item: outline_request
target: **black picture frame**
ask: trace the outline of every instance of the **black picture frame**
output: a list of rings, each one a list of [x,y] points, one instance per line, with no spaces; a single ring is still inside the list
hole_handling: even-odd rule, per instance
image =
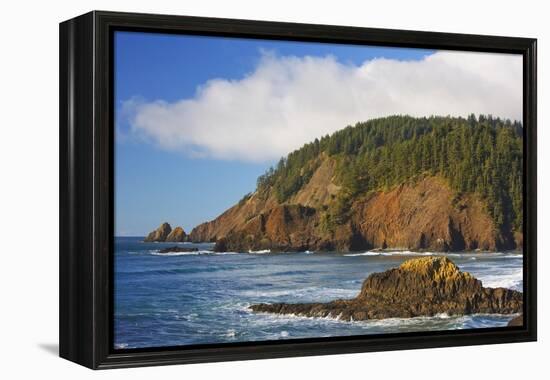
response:
[[[260,21],[95,11],[60,23],[60,292],[60,356],[93,369],[191,363],[347,353],[535,341],[537,336],[537,213],[536,128],[537,120],[536,39],[364,28]],[[238,343],[155,349],[113,350],[113,343],[113,184],[113,34],[115,30],[307,41],[387,46],[523,54],[524,188],[524,325],[519,327],[360,336]]]

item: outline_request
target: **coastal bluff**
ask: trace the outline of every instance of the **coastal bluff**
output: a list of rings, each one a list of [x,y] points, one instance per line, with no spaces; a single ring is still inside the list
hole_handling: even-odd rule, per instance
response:
[[[183,242],[188,241],[188,236],[185,232],[182,227],[177,227],[172,229],[169,223],[163,222],[158,228],[151,232],[145,237],[144,242]]]
[[[475,194],[458,194],[451,189],[447,180],[432,175],[408,181],[388,190],[375,191],[351,200],[346,212],[346,219],[336,221],[323,210],[331,210],[336,202],[330,194],[337,194],[342,190],[333,182],[334,174],[330,169],[336,164],[326,163],[318,169],[319,173],[294,197],[280,205],[274,196],[263,197],[256,192],[212,221],[204,223],[194,228],[189,235],[191,241],[202,242],[207,241],[218,242],[215,251],[228,250],[246,252],[250,250],[293,251],[359,251],[373,249],[398,248],[442,252],[472,250],[493,251],[521,248],[521,235],[499,230],[489,215],[485,202]]]
[[[521,292],[503,288],[484,288],[482,282],[466,272],[462,272],[451,260],[445,257],[424,257],[407,260],[398,267],[379,273],[372,273],[363,283],[360,292],[356,298],[347,300],[337,300],[326,303],[277,303],[271,304],[263,303],[250,305],[250,309],[255,312],[286,314],[309,317],[332,317],[348,321],[393,318],[407,318],[423,316],[433,316],[438,314],[459,315],[482,313],[514,314],[522,311],[523,296]]]

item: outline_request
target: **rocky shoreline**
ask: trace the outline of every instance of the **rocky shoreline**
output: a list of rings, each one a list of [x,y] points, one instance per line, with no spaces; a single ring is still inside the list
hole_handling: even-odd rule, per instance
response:
[[[428,250],[438,252],[519,250],[522,246],[522,234],[508,229],[502,230],[495,225],[487,211],[486,204],[475,194],[458,194],[451,190],[446,180],[436,177],[427,177],[408,182],[386,191],[380,191],[353,198],[348,206],[345,219],[340,220],[330,216],[329,211],[335,206],[331,196],[335,194],[320,194],[321,189],[332,189],[336,193],[337,185],[331,182],[332,175],[323,172],[322,178],[314,177],[317,186],[310,190],[309,185],[288,202],[281,204],[272,196],[266,198],[260,194],[254,193],[213,220],[196,226],[189,235],[189,240],[195,242],[217,242],[216,251],[229,250],[233,251],[266,250],[287,252],[292,251],[337,251],[344,252],[401,247],[411,250]],[[310,198],[319,200],[314,202]]]
[[[438,314],[459,315],[480,313],[495,314],[515,314],[522,311],[523,303],[523,293],[503,288],[485,288],[480,281],[467,272],[463,272],[447,257],[421,257],[407,260],[398,267],[381,273],[373,273],[364,281],[359,295],[353,299],[332,301],[327,303],[278,303],[270,304],[264,303],[251,305],[250,309],[255,312],[262,312],[280,314],[290,314],[309,317],[332,317],[348,321],[393,318],[407,318],[423,316],[433,316]]]

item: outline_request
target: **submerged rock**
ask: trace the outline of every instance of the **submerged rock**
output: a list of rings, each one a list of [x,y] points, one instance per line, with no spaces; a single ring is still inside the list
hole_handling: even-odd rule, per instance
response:
[[[172,230],[171,225],[165,222],[160,225],[157,229],[148,234],[148,235],[144,240],[144,242],[164,242]]]
[[[523,296],[521,292],[502,288],[484,288],[481,282],[466,272],[461,272],[453,262],[445,257],[426,257],[407,260],[398,267],[379,273],[373,273],[364,281],[360,293],[356,298],[348,300],[337,300],[326,303],[312,303],[292,304],[286,303],[264,304],[256,304],[249,306],[252,311],[315,317],[335,317],[345,320],[359,320],[393,318],[407,318],[421,316],[433,316],[437,314],[460,315],[478,313],[491,313],[508,314],[520,312],[522,308]]]
[[[187,252],[197,252],[198,250],[198,248],[191,248],[174,246],[172,247],[164,248],[159,250],[158,252],[161,253],[168,253]]]

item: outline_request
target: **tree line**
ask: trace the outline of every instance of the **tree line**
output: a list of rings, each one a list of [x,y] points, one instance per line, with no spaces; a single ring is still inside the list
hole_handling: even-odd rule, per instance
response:
[[[322,152],[337,159],[337,179],[343,188],[331,211],[334,220],[345,220],[346,211],[354,197],[373,191],[387,190],[410,179],[423,175],[436,175],[447,179],[451,187],[458,193],[477,193],[486,201],[489,212],[498,227],[508,226],[521,231],[523,218],[522,186],[523,150],[523,129],[521,123],[483,115],[471,115],[467,118],[442,117],[416,118],[408,116],[393,116],[361,122],[315,140],[281,159],[275,167],[271,167],[257,180],[257,190],[261,195],[273,191],[279,202],[284,202],[299,191],[309,180],[320,162],[319,158]]]

